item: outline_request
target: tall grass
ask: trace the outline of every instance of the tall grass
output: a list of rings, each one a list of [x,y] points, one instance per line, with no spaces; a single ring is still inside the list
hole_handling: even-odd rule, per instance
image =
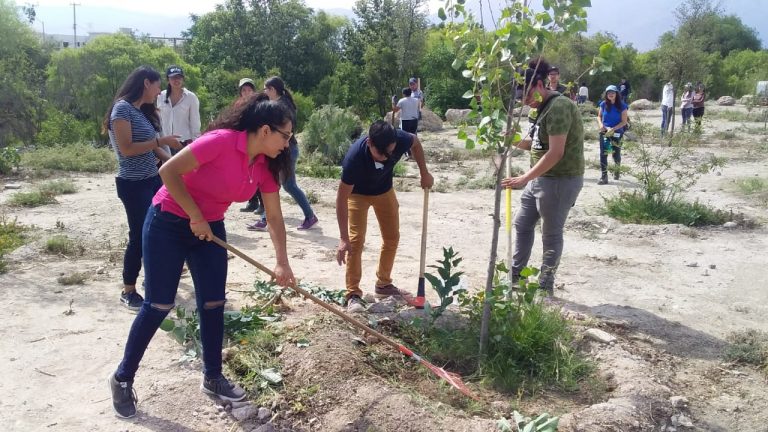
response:
[[[8,203],[13,206],[30,207],[36,207],[49,204],[54,204],[58,201],[54,198],[58,195],[77,193],[77,186],[70,180],[55,180],[40,184],[35,190],[27,192],[17,192],[9,198]]]
[[[682,224],[690,226],[720,225],[732,219],[728,213],[707,206],[696,201],[692,203],[675,198],[669,199],[662,199],[659,195],[649,196],[636,192],[621,192],[616,196],[605,198],[606,213],[612,217],[626,223],[649,224],[662,224],[667,223]]]

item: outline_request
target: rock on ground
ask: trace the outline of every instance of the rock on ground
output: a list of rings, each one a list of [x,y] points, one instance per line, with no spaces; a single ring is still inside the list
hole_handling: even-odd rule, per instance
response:
[[[735,105],[735,101],[736,102],[734,98],[730,96],[721,96],[717,101],[717,105],[726,106],[731,106]]]
[[[446,121],[451,124],[455,125],[467,122],[469,113],[473,110],[470,109],[448,109],[445,114]]]
[[[630,105],[630,109],[635,110],[648,110],[653,108],[653,103],[650,101],[646,99],[640,99],[633,101]]]

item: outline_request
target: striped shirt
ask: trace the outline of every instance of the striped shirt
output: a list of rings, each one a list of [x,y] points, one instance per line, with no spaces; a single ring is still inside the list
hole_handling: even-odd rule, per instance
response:
[[[110,116],[109,131],[110,143],[116,154],[118,161],[118,170],[117,177],[128,180],[142,180],[158,175],[157,160],[153,151],[133,156],[122,156],[114,134],[113,125],[114,120],[125,120],[129,122],[131,129],[131,145],[135,142],[146,142],[156,138],[157,132],[141,111],[125,100],[120,100],[115,103]]]

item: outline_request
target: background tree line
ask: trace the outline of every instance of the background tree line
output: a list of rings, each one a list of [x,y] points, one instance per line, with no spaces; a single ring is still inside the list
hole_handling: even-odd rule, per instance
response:
[[[133,35],[117,34],[99,37],[83,48],[56,50],[42,43],[29,25],[35,18],[34,9],[18,8],[11,0],[0,0],[0,85],[0,146],[31,144],[50,145],[81,141],[106,142],[99,125],[115,91],[132,69],[144,63],[163,71],[171,63],[184,67],[187,87],[199,95],[203,119],[211,119],[235,98],[237,80],[246,76],[259,80],[278,73],[295,92],[302,126],[315,107],[330,104],[349,109],[364,121],[382,117],[389,109],[391,95],[398,95],[410,76],[421,77],[428,107],[442,116],[447,108],[467,108],[470,101],[461,97],[471,85],[453,65],[456,56],[452,41],[448,40],[439,25],[429,25],[425,0],[358,0],[354,6],[355,20],[312,10],[301,0],[226,0],[209,13],[192,17],[192,25],[184,35],[190,39],[182,53]],[[710,98],[728,94],[736,97],[753,92],[757,79],[768,79],[768,53],[762,47],[754,29],[745,26],[738,17],[726,15],[709,0],[687,0],[676,10],[677,28],[661,36],[656,49],[641,53],[612,34],[600,33],[590,36],[580,33],[559,36],[545,51],[545,56],[560,68],[563,81],[586,82],[592,100],[596,100],[605,86],[626,77],[633,85],[633,97],[658,100],[664,83],[671,79],[706,83]],[[607,40],[619,47],[612,71],[595,76],[578,76],[587,68],[585,64]]]

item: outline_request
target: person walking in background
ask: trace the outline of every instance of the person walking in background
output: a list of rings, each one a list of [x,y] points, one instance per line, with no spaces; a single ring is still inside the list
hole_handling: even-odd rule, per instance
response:
[[[184,73],[181,67],[173,65],[168,68],[166,72],[168,83],[167,89],[162,91],[156,100],[160,115],[163,136],[173,135],[178,136],[183,145],[187,145],[193,140],[200,136],[201,123],[199,109],[199,101],[196,95],[184,87]]]
[[[247,102],[252,95],[256,93],[256,88],[253,80],[249,78],[242,78],[238,84],[238,98],[234,103],[235,107],[247,103]],[[246,206],[240,209],[241,212],[252,212],[259,215],[264,215],[264,209],[260,192],[258,189],[247,203]]]
[[[402,90],[403,97],[392,107],[393,114],[401,111],[400,120],[400,128],[405,131],[416,135],[418,127],[420,103],[420,100],[412,97],[412,91],[409,87]]]
[[[674,113],[674,90],[672,82],[668,81],[663,87],[661,102],[662,119],[661,122],[661,136],[663,138],[669,129]]]
[[[629,82],[626,78],[622,78],[618,86],[617,86],[622,100],[629,105],[629,100],[631,93],[631,86]]]
[[[681,104],[682,124],[682,128],[687,128],[688,131],[690,131],[690,127],[691,119],[693,108],[693,87],[690,82],[685,84],[683,92],[681,96]]]
[[[279,77],[275,76],[266,80],[264,87],[264,91],[271,100],[280,102],[288,106],[292,116],[292,122],[293,128],[289,137],[289,145],[291,168],[280,180],[285,191],[289,193],[300,207],[304,215],[304,219],[302,223],[296,227],[299,230],[307,230],[313,227],[319,221],[310,204],[306,196],[297,184],[295,172],[297,162],[299,155],[298,143],[295,137],[295,121],[297,112],[297,108],[290,92],[285,86],[284,81]],[[247,229],[253,231],[264,231],[267,227],[267,219],[265,214],[261,219],[252,224],[247,225]]]
[[[365,241],[369,208],[373,207],[381,232],[382,244],[376,274],[375,295],[380,297],[393,296],[401,298],[408,295],[393,285],[391,275],[400,238],[399,205],[393,185],[393,171],[396,164],[407,150],[411,150],[415,161],[419,169],[421,188],[431,188],[434,180],[427,168],[423,149],[417,136],[401,130],[396,130],[384,120],[378,120],[370,126],[368,135],[360,138],[351,145],[342,163],[342,174],[337,193],[336,208],[340,237],[337,253],[338,265],[346,264],[346,289],[347,311],[360,313],[364,308],[360,286],[362,274],[362,257]]]
[[[187,261],[194,284],[202,352],[203,374],[200,388],[202,392],[225,401],[240,401],[246,396],[245,392],[222,375],[222,348],[224,333],[224,311],[228,261],[227,250],[211,241],[214,236],[226,241],[224,215],[231,203],[248,199],[256,188],[262,188],[277,262],[274,269],[277,283],[282,286],[294,285],[295,281],[288,259],[285,230],[280,205],[278,177],[290,171],[287,148],[292,128],[292,111],[284,104],[271,101],[263,94],[251,98],[248,103],[225,111],[204,135],[182,150],[159,169],[164,183],[152,200],[152,206],[145,209],[146,217],[143,225],[146,298],[130,329],[121,362],[108,381],[112,396],[113,408],[119,418],[135,417],[137,399],[132,385],[141,360],[151,340],[163,321],[174,306],[182,265]]]
[[[171,156],[162,148],[166,146],[176,149],[182,148],[177,136],[168,136],[158,137],[161,127],[155,102],[160,90],[160,73],[147,66],[141,66],[133,71],[122,84],[104,118],[102,131],[108,133],[110,142],[118,160],[118,172],[115,179],[117,194],[125,209],[128,225],[128,240],[124,254],[122,275],[123,285],[120,301],[128,309],[138,311],[145,299],[136,291],[136,284],[142,265],[142,225],[153,196],[162,185],[158,171],[157,160],[168,160]]]
[[[582,119],[578,107],[567,98],[545,86],[546,71],[550,70],[545,60],[533,59],[524,73],[524,88],[523,103],[539,111],[530,134],[517,143],[517,147],[531,152],[530,169],[520,176],[502,179],[501,185],[506,188],[524,189],[521,194],[520,205],[515,216],[516,241],[511,270],[512,280],[515,284],[519,280],[521,270],[527,266],[533,246],[537,222],[541,220],[543,255],[539,284],[551,297],[554,293],[555,274],[559,265],[564,243],[563,232],[566,219],[582,188],[585,163],[583,149],[584,136]]]
[[[577,102],[579,105],[583,104],[588,100],[589,96],[589,91],[587,85],[586,87],[586,83],[582,82],[580,87],[578,91],[578,95]]]
[[[705,109],[704,103],[705,105],[706,96],[705,89],[703,83],[699,81],[696,85],[693,96],[692,103],[693,108],[692,111],[692,115],[694,119],[695,125],[695,131],[700,134],[701,130],[701,124]]]
[[[552,91],[555,91],[561,94],[566,95],[567,89],[565,86],[559,83],[560,76],[560,72],[558,67],[552,66],[549,70],[547,75],[548,79],[548,83],[547,88]]]
[[[606,87],[604,98],[599,104],[598,114],[597,118],[600,143],[600,159],[601,177],[597,184],[602,185],[608,184],[607,167],[608,164],[607,160],[608,154],[612,154],[615,165],[614,178],[617,181],[620,177],[621,153],[621,138],[623,137],[624,129],[628,122],[628,106],[623,101],[617,87],[613,85]]]
[[[414,77],[409,79],[409,88],[411,91],[411,96],[419,101],[419,112],[418,119],[421,120],[421,109],[425,106],[424,94],[420,87],[420,83],[418,79]]]

